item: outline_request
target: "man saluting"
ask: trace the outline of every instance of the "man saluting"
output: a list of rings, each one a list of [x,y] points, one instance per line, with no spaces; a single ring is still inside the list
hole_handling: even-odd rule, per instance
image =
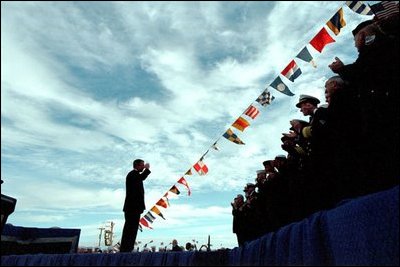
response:
[[[126,178],[126,195],[123,209],[124,213],[125,221],[123,229],[121,241],[120,252],[130,252],[133,250],[137,235],[140,217],[145,209],[144,191],[143,182],[151,172],[149,169],[150,167],[149,163],[145,163],[142,159],[136,159],[133,163],[133,170],[129,172]]]

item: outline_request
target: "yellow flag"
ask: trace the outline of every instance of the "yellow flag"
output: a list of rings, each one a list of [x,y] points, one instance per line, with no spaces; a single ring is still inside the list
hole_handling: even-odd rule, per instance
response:
[[[243,130],[250,125],[248,121],[242,117],[240,117],[231,125],[241,131],[245,131]]]

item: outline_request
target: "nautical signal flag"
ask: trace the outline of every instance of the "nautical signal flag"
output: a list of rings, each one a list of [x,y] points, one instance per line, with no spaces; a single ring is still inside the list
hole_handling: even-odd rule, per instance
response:
[[[270,95],[272,94],[267,90],[269,89],[265,89],[255,101],[256,101],[263,106],[269,105],[274,99],[276,97]]]
[[[294,95],[289,89],[286,84],[285,85],[279,76],[269,85],[280,92],[289,96],[293,96]]]
[[[335,42],[335,41],[329,34],[325,28],[323,27],[319,32],[310,42],[310,43],[317,51],[321,53],[323,49],[327,44]]]
[[[243,132],[245,129],[246,128],[250,125],[248,121],[245,119],[241,117],[240,117],[231,125],[234,127]]]
[[[165,198],[165,201],[169,207],[170,205],[168,196],[169,192],[168,190],[164,195],[163,197]]]
[[[140,224],[151,229],[153,229],[152,226],[151,228],[145,218],[142,217],[139,222],[140,222]]]
[[[189,197],[191,195],[191,191],[187,182],[184,178],[185,177],[181,177],[178,181],[178,183],[182,184],[188,189],[188,193]]]
[[[153,206],[150,210],[154,212],[156,214],[161,217],[165,220],[164,216],[162,214],[159,209],[155,206]]]
[[[156,218],[156,217],[152,215],[150,211],[148,211],[144,216],[144,217],[148,222],[153,223],[153,222]]]
[[[298,55],[296,57],[304,61],[312,64],[312,66],[316,68],[316,65],[313,59],[313,58],[308,50],[306,46],[298,53]]]
[[[191,168],[184,174],[187,175],[192,175],[192,173]]]
[[[302,71],[301,70],[298,66],[294,60],[292,60],[285,68],[281,73],[284,76],[291,81],[294,82],[294,81],[297,77],[301,75]]]
[[[193,168],[197,171],[199,175],[204,175],[208,173],[208,168],[204,163],[202,160],[199,160],[194,166],[193,164]]]
[[[340,29],[344,27],[346,25],[346,21],[344,19],[343,10],[341,7],[338,11],[326,24],[335,34],[336,35],[338,35],[340,31]]]
[[[244,145],[245,143],[240,140],[237,136],[237,135],[233,133],[233,132],[230,128],[223,134],[223,138],[224,137],[229,140],[237,144],[239,144]]]
[[[162,198],[161,198],[157,201],[156,205],[163,206],[161,207],[167,208],[168,206],[166,201]]]
[[[177,195],[181,194],[180,193],[180,192],[176,186],[174,184],[169,190],[169,192],[171,192]]]
[[[256,119],[254,118],[260,113],[258,109],[255,107],[251,105],[250,105],[247,110],[246,110],[244,114],[252,118],[252,119]]]
[[[366,15],[373,15],[373,13],[370,8],[361,1],[346,1],[347,6],[352,10],[357,13],[359,14]]]
[[[382,1],[382,2],[372,5],[370,5],[370,7],[372,11],[378,19],[384,19],[386,18],[397,14],[398,16],[399,12],[399,8],[398,3],[397,3],[394,1]]]

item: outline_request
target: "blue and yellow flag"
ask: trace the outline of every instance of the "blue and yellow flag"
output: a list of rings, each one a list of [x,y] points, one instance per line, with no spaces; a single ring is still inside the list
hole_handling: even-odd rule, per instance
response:
[[[156,206],[154,206],[151,208],[151,212],[152,211],[156,214],[161,217],[165,220],[166,220],[163,215],[160,211]]]
[[[336,35],[338,35],[340,31],[340,29],[347,25],[345,20],[344,19],[343,10],[341,7],[338,11],[326,24],[335,34]]]
[[[229,140],[237,144],[239,144],[244,145],[245,143],[240,140],[237,136],[237,135],[233,133],[233,132],[230,128],[223,134],[223,138],[224,137]]]

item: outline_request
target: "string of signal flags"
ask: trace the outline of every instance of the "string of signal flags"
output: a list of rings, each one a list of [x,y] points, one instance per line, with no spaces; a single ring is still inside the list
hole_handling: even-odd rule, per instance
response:
[[[185,177],[193,175],[192,168],[196,171],[198,175],[202,176],[208,174],[208,167],[204,161],[206,155],[212,150],[218,151],[219,149],[217,145],[219,140],[223,137],[232,142],[239,145],[246,145],[233,130],[235,129],[244,132],[252,120],[256,119],[260,112],[259,107],[265,108],[272,103],[275,98],[268,89],[270,87],[288,96],[294,96],[294,94],[278,75],[267,87],[230,126],[207,150],[196,163],[191,166],[167,191],[141,218],[139,222],[139,229],[142,230],[142,226],[152,229],[151,225],[157,217],[155,215],[165,220],[164,215],[160,212],[160,207],[166,209],[170,206],[169,199],[172,196],[176,196],[181,193],[176,184],[180,184],[186,187],[188,196],[192,194],[188,183]],[[317,66],[307,46],[308,44],[321,54],[325,46],[336,41],[328,31],[327,27],[335,36],[339,35],[341,29],[346,26],[346,22],[344,18],[343,6],[347,6],[349,9],[358,14],[367,16],[374,15],[378,15],[378,12],[382,12],[382,9],[387,10],[384,4],[392,7],[389,3],[397,3],[389,1],[384,1],[370,6],[365,4],[361,1],[346,1],[339,9],[324,25],[321,29],[300,51],[295,57],[310,64],[316,69]],[[302,74],[302,71],[294,59],[279,73],[292,83]],[[398,11],[398,3],[397,5],[397,13]]]

